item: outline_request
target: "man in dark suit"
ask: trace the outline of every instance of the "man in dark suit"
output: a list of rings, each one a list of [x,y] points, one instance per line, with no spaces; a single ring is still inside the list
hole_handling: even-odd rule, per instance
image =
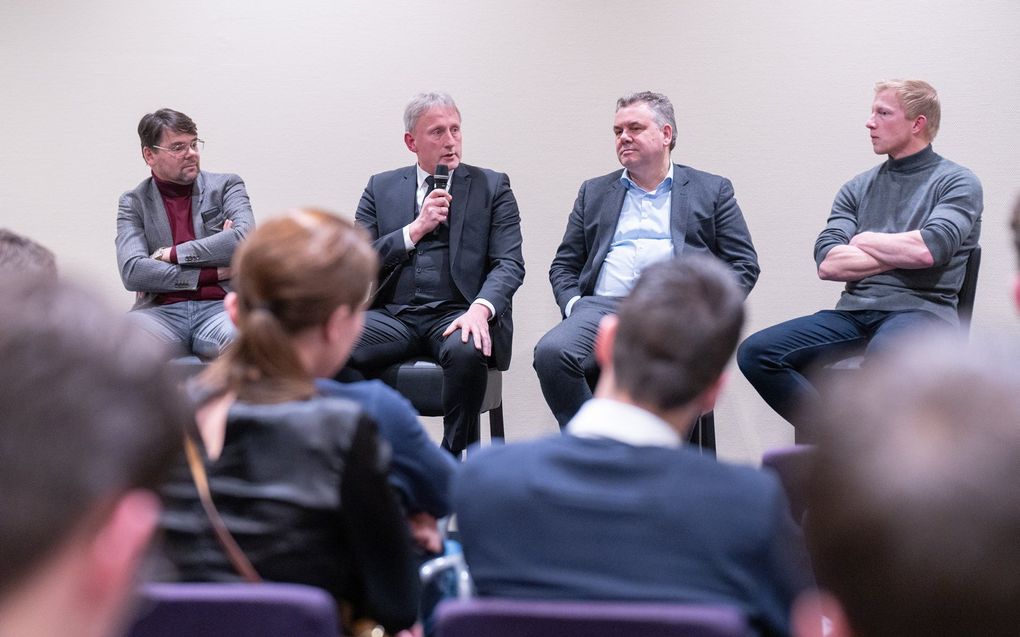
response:
[[[569,218],[565,234],[550,268],[550,281],[564,320],[538,341],[533,358],[544,396],[562,429],[592,393],[587,380],[598,372],[591,352],[600,319],[615,310],[620,298],[627,295],[643,268],[657,261],[698,253],[714,255],[728,264],[746,295],[753,288],[759,273],[756,252],[729,180],[670,162],[670,153],[675,146],[676,127],[673,106],[665,95],[644,91],[618,99],[614,128],[617,154],[624,169],[583,182]]]
[[[511,299],[525,277],[519,211],[507,175],[461,163],[461,116],[450,95],[426,92],[413,98],[404,112],[405,144],[418,157],[416,165],[371,176],[357,209],[356,222],[369,232],[382,261],[379,290],[367,315],[363,334],[352,354],[350,367],[370,377],[388,366],[419,354],[434,358],[444,369],[444,448],[459,455],[472,432],[477,432],[489,365],[508,369],[512,332]],[[433,178],[440,163],[451,172],[448,189],[435,189]]]
[[[594,350],[602,370],[594,399],[585,404],[561,434],[533,442],[486,448],[471,456],[455,481],[453,500],[465,556],[480,595],[540,599],[601,599],[690,602],[732,605],[741,608],[762,635],[787,635],[790,603],[809,582],[805,551],[779,482],[771,475],[702,456],[683,442],[696,415],[711,407],[722,383],[721,375],[736,346],[744,319],[743,294],[727,268],[711,258],[691,255],[683,259],[663,261],[648,267],[616,313],[602,319]]]

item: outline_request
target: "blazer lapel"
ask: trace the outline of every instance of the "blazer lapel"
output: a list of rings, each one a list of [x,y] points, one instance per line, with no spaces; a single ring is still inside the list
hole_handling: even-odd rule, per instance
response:
[[[671,195],[671,208],[670,227],[674,256],[680,256],[686,244],[686,231],[691,212],[686,189],[689,177],[682,167],[674,164],[674,171]]]
[[[608,253],[620,216],[626,193],[626,189],[618,177],[610,187],[605,197],[603,206],[599,214],[596,230],[595,253],[591,263],[596,264],[595,273],[600,268]]]
[[[457,263],[457,256],[460,245],[467,214],[471,183],[471,176],[466,165],[460,165],[454,172],[450,193],[452,198],[448,221],[450,228],[450,244],[451,266]]]
[[[203,174],[200,170],[198,177],[194,183],[192,192],[191,203],[191,212],[194,234],[197,240],[206,236],[205,227],[201,215],[205,192],[205,179]]]
[[[417,171],[416,164],[402,171],[402,180],[393,191],[394,200],[392,208],[398,217],[395,221],[394,227],[402,227],[412,222],[416,216]]]
[[[149,200],[143,211],[145,218],[143,223],[145,228],[153,228],[155,232],[155,238],[156,248],[169,246],[173,246],[173,239],[168,217],[165,207],[154,178],[150,178],[147,192]],[[149,244],[148,248],[154,250],[153,246]]]

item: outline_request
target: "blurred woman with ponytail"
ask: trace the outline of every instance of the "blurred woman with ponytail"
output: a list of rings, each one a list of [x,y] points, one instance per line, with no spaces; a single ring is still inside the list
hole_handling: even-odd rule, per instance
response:
[[[379,442],[376,424],[358,403],[319,391],[315,378],[333,376],[346,360],[363,324],[363,308],[379,265],[373,249],[353,224],[320,210],[298,210],[263,223],[235,252],[233,289],[224,302],[239,331],[235,343],[198,378],[199,400],[193,443],[201,459],[199,468],[182,466],[164,489],[164,552],[182,581],[231,581],[250,579],[310,584],[329,590],[353,619],[371,617],[392,634],[411,625],[417,616],[418,586],[409,533],[397,495],[388,482],[389,445]],[[194,472],[206,473],[214,511],[201,501]],[[214,530],[213,517],[222,519],[228,535]],[[232,538],[242,556],[227,548]],[[253,574],[237,562],[249,562]]]

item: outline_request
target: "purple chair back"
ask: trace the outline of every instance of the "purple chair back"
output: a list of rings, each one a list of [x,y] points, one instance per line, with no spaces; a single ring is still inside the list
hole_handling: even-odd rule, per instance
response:
[[[777,474],[790,504],[793,520],[802,525],[807,506],[806,493],[814,450],[813,445],[795,445],[766,451],[763,456],[762,467],[771,470]]]
[[[750,634],[746,619],[737,608],[719,606],[607,601],[541,601],[489,598],[446,601],[438,607],[436,617],[437,637],[744,637]]]
[[[277,637],[283,635],[290,637],[340,637],[338,619],[334,599],[324,590],[304,585],[276,583],[253,584],[239,583],[175,583],[171,584],[143,584],[139,590],[136,617],[124,637]]]

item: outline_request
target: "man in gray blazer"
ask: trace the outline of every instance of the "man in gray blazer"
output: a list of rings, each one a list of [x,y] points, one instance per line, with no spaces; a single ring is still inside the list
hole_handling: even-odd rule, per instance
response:
[[[594,340],[602,317],[614,313],[619,300],[627,295],[644,268],[657,261],[698,253],[711,255],[727,263],[745,294],[753,288],[760,270],[752,240],[728,179],[670,162],[670,153],[675,146],[676,123],[673,106],[665,95],[644,91],[618,99],[614,127],[617,155],[624,169],[583,182],[570,215],[565,233],[550,269],[550,281],[564,320],[541,338],[535,348],[534,363],[544,395],[561,429],[593,394],[588,383],[598,375],[598,368],[593,356]]]
[[[413,98],[404,111],[405,146],[417,156],[417,164],[371,176],[356,211],[356,223],[368,232],[382,262],[379,288],[365,322],[363,333],[351,356],[350,367],[364,375],[375,376],[386,367],[415,356],[430,356],[444,368],[444,448],[458,455],[478,428],[479,411],[485,394],[489,364],[505,371],[509,366],[512,332],[511,299],[525,277],[519,211],[506,174],[461,163],[461,115],[450,95],[439,93],[424,93]],[[448,185],[442,187],[434,180],[439,164],[450,172]]]
[[[223,309],[222,300],[230,289],[230,262],[237,244],[254,228],[253,214],[243,181],[236,175],[200,171],[200,153],[205,141],[198,139],[196,124],[186,115],[168,108],[143,116],[138,126],[143,158],[153,175],[121,196],[118,209],[116,246],[119,270],[125,287],[138,295],[130,317],[162,341],[205,359],[216,357],[233,337],[234,328]]]

